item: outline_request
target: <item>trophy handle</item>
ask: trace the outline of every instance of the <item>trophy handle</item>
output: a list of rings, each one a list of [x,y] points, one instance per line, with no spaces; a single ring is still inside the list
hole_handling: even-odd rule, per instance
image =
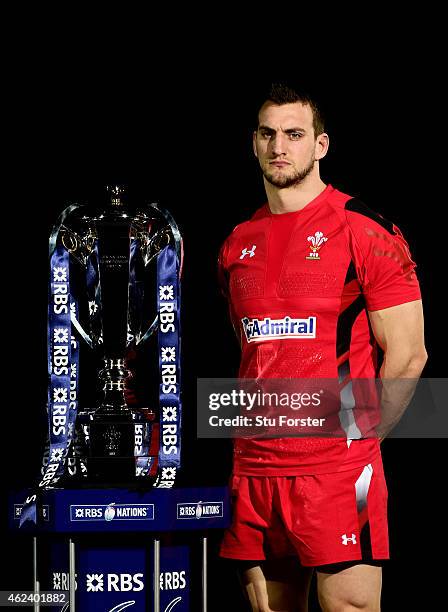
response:
[[[49,257],[51,257],[56,247],[57,239],[60,231],[67,218],[71,213],[74,210],[82,206],[78,204],[71,204],[62,211],[52,229],[49,240]]]
[[[160,207],[157,203],[152,203],[147,207],[157,210],[164,218],[167,222],[171,230],[171,232],[175,242],[175,249],[177,258],[179,262],[179,278],[181,277],[183,265],[183,249],[182,238],[178,227],[170,212],[165,209]],[[154,319],[143,336],[136,342],[136,346],[143,344],[154,332],[158,326],[159,318],[157,314]]]
[[[83,206],[75,203],[68,206],[62,211],[52,229],[49,240],[49,257],[50,259],[56,247],[57,240],[61,229],[69,215],[76,209]],[[71,312],[70,317],[71,321],[78,332],[85,342],[87,343],[89,347],[93,349],[93,341],[83,328],[73,312]]]

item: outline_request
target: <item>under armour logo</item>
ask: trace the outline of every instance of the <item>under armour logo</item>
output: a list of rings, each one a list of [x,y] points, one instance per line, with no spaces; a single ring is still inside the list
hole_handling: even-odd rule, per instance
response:
[[[351,544],[355,544],[357,543],[355,534],[352,533],[352,537],[347,537],[346,533],[341,536],[342,540],[342,544],[347,545],[350,540],[353,543]]]
[[[256,245],[253,245],[251,249],[249,250],[246,248],[242,249],[242,253],[240,257],[240,259],[242,259],[247,255],[251,256],[252,258],[255,254]]]

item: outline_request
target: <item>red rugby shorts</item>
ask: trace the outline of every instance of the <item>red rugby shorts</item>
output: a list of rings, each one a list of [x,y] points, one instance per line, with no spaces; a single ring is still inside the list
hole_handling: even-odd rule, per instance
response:
[[[220,550],[221,557],[245,560],[260,560],[296,555],[303,566],[316,566],[354,560],[366,560],[389,559],[389,548],[387,514],[387,488],[380,454],[376,459],[366,466],[346,471],[316,475],[260,477],[231,475],[230,482],[233,518],[231,526],[225,531]]]

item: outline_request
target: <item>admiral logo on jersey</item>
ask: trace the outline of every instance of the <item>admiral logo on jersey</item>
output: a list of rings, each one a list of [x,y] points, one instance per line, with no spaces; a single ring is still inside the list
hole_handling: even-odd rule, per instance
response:
[[[246,317],[241,320],[246,338],[248,342],[268,340],[276,340],[288,338],[291,339],[312,338],[316,338],[316,317],[312,316],[306,319],[294,319],[287,316],[282,319],[272,319],[268,317],[261,319],[254,318],[250,319]]]

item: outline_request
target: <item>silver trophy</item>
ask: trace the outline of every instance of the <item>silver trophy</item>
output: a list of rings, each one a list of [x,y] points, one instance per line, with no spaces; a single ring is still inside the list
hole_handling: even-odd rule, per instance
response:
[[[138,475],[150,477],[154,459],[149,456],[149,449],[156,447],[153,424],[158,420],[158,407],[137,405],[130,401],[130,383],[143,346],[159,327],[156,294],[157,258],[169,244],[173,248],[180,266],[182,254],[181,238],[177,227],[170,214],[153,204],[140,208],[133,207],[126,202],[126,195],[122,186],[107,187],[107,203],[94,211],[86,207],[70,207],[64,211],[52,238],[55,245],[59,243],[70,253],[72,291],[79,296],[77,309],[72,308],[71,321],[78,335],[91,350],[90,361],[95,369],[100,399],[95,407],[80,406],[67,463],[81,466],[83,477],[87,476],[88,481],[107,483],[131,483]],[[157,366],[152,369],[148,363],[146,378],[157,387]],[[139,425],[140,445],[136,444],[136,429]]]

